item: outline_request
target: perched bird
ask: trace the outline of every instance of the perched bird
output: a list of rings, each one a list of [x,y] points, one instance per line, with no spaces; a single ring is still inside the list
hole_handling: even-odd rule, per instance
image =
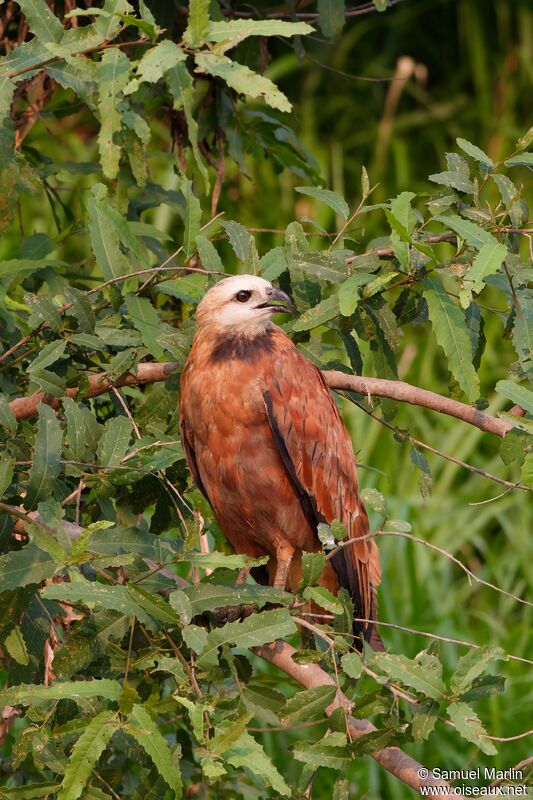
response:
[[[270,320],[274,313],[292,310],[289,296],[262,278],[247,274],[224,278],[206,293],[196,311],[196,329],[193,345],[182,374],[180,393],[180,429],[188,464],[196,484],[211,505],[222,530],[236,552],[253,557],[268,555],[269,582],[276,588],[295,590],[300,582],[302,551],[320,551],[322,547],[316,531],[319,523],[340,520],[346,527],[346,539],[365,537],[369,532],[368,518],[358,490],[355,461],[350,437],[320,370],[301,354],[286,334]],[[353,601],[356,618],[376,619],[376,588],[380,579],[379,553],[372,538],[345,545],[328,562],[319,583],[336,595],[341,586],[347,589]],[[374,625],[354,622],[354,632],[378,648],[382,645]]]

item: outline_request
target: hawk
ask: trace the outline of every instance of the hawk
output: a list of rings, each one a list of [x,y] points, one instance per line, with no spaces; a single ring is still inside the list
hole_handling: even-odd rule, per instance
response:
[[[353,600],[356,618],[376,619],[376,589],[380,579],[379,555],[374,540],[365,538],[369,532],[368,518],[359,493],[354,455],[350,437],[320,370],[302,355],[287,335],[270,320],[274,313],[292,310],[290,297],[264,279],[247,274],[224,278],[206,293],[197,309],[194,342],[182,374],[180,392],[180,429],[186,458],[195,483],[211,505],[221,529],[236,552],[256,558],[268,555],[269,583],[277,588],[295,590],[300,583],[302,552],[319,552],[322,546],[317,534],[318,523],[339,520],[346,526],[346,540],[359,539],[341,547],[327,563],[319,583],[335,594],[344,586]],[[380,637],[371,623],[354,623],[354,633],[380,648]]]

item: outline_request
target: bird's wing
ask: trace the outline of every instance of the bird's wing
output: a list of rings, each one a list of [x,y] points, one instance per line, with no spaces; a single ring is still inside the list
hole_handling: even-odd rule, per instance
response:
[[[346,539],[365,537],[369,532],[368,518],[358,490],[355,462],[351,441],[331,394],[320,371],[296,350],[288,350],[276,361],[271,378],[265,377],[266,386],[263,394],[269,423],[281,456],[298,493],[305,513],[312,525],[337,519],[346,525]],[[379,556],[374,542],[370,539],[351,543],[339,550],[331,561],[340,585],[348,590],[354,602],[356,615],[365,619],[372,618],[375,611],[375,587],[379,582]],[[363,626],[366,639],[371,635],[370,626]]]

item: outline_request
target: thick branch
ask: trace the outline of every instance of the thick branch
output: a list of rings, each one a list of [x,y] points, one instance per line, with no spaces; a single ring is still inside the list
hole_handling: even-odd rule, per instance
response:
[[[491,416],[463,403],[401,381],[397,381],[346,374],[339,371],[324,371],[324,376],[330,388],[355,392],[360,394],[387,398],[425,407],[454,417],[477,427],[481,430],[502,437],[513,427],[508,421]]]
[[[465,404],[404,382],[346,374],[339,371],[324,371],[325,380],[331,389],[350,391],[360,394],[393,399],[411,404],[425,407],[454,417],[477,427],[481,430],[502,437],[513,427],[508,421],[491,416]],[[150,362],[138,364],[136,374],[126,373],[113,382],[104,373],[88,375],[89,388],[84,397],[93,397],[109,392],[112,388],[127,385],[135,385],[165,380],[180,367],[177,362]],[[24,419],[36,415],[39,402],[46,402],[57,410],[61,405],[61,399],[53,398],[41,391],[29,397],[17,398],[9,404],[16,419]],[[68,388],[67,395],[74,398],[79,392],[79,388]]]
[[[125,373],[115,381],[111,381],[105,373],[88,375],[89,388],[83,397],[94,397],[109,392],[114,387],[128,386],[163,381],[179,368],[179,364],[175,362],[167,362],[161,363],[149,362],[139,364],[135,374]],[[53,398],[41,391],[28,397],[18,398],[10,402],[10,407],[16,419],[24,419],[36,415],[39,403],[44,402],[57,410],[61,405],[61,398]],[[74,397],[79,393],[79,388],[68,388],[66,394],[70,397]]]
[[[255,653],[280,669],[304,687],[309,688],[325,685],[336,685],[332,677],[323,670],[316,664],[297,664],[292,657],[297,651],[290,645],[281,641],[258,648],[253,648]],[[451,787],[448,783],[442,780],[436,779],[416,761],[397,747],[387,747],[371,754],[372,758],[388,771],[407,785],[419,792],[422,787],[436,786]],[[356,739],[377,730],[370,721],[358,719],[348,715],[348,724],[352,738]],[[339,707],[348,708],[350,704],[348,698],[339,690],[335,699],[326,710],[328,716]],[[454,793],[454,797],[464,798],[464,796]],[[428,774],[427,778],[422,778],[420,774]]]

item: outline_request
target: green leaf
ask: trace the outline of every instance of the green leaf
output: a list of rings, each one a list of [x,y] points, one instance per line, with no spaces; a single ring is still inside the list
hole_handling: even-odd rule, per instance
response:
[[[189,6],[188,23],[184,35],[184,40],[187,45],[194,48],[201,44],[207,37],[210,20],[209,19],[209,0],[189,0]]]
[[[247,769],[254,775],[259,776],[271,786],[276,796],[290,796],[291,790],[266,753],[261,745],[248,733],[242,733],[239,739],[224,753],[224,761],[239,770]]]
[[[66,768],[60,791],[57,796],[59,800],[77,800],[81,795],[99,758],[106,748],[111,738],[120,725],[116,711],[102,711],[93,718],[74,746]]]
[[[239,94],[244,94],[256,99],[261,98],[267,104],[284,112],[290,112],[292,107],[286,96],[267,78],[254,72],[247,67],[231,60],[224,56],[213,53],[202,52],[196,55],[196,63],[199,71],[220,78],[226,82],[228,86]]]
[[[448,361],[449,369],[468,398],[472,403],[479,395],[479,379],[472,363],[472,347],[469,333],[463,315],[458,307],[448,295],[440,281],[433,277],[427,277],[423,280],[424,296],[428,302],[429,315],[437,341],[444,351]]]
[[[434,702],[423,704],[419,704],[416,709],[412,721],[411,732],[412,736],[415,741],[421,741],[426,740],[433,731],[438,718],[439,704]]]
[[[316,305],[304,312],[293,324],[293,331],[301,331],[310,330],[325,324],[335,318],[339,313],[339,295],[333,294]]]
[[[41,42],[45,43],[52,42],[56,44],[60,43],[64,33],[64,29],[59,18],[54,15],[44,0],[20,0],[19,4],[31,32],[35,34]]]
[[[373,488],[366,488],[361,491],[361,496],[366,506],[367,506],[377,513],[383,515],[387,515],[387,503],[384,494]]]
[[[192,552],[182,554],[182,560],[202,569],[208,569],[213,570],[219,568],[223,568],[231,570],[241,569],[246,567],[257,566],[267,563],[268,559],[266,556],[258,559],[254,559],[242,554],[226,554],[216,551],[208,553]]]
[[[0,557],[0,592],[11,590],[31,584],[37,584],[44,580],[53,576],[57,568],[56,562],[48,554],[33,544],[29,544],[19,551],[12,551]]]
[[[518,156],[506,160],[506,166],[533,166],[533,152],[523,152]]]
[[[319,25],[324,36],[330,39],[338,35],[343,30],[345,19],[345,7],[344,0],[318,0]]]
[[[45,369],[53,364],[58,360],[69,357],[65,353],[66,341],[58,340],[47,344],[42,348],[30,364],[28,368],[30,372],[38,368]]]
[[[54,485],[61,468],[60,461],[62,449],[62,434],[59,420],[51,407],[41,403],[38,407],[39,418],[37,432],[34,445],[32,466],[30,467],[27,494],[25,500],[25,507],[29,510],[35,508],[38,502],[51,496]]]
[[[107,200],[94,197],[95,189],[92,196],[89,200],[87,206],[89,217],[88,226],[93,250],[98,264],[106,281],[127,274],[132,271],[131,262],[123,251],[123,246],[133,250],[134,255],[137,255],[133,249],[135,238],[130,232],[126,221]]]
[[[526,456],[523,463],[521,473],[521,480],[523,483],[533,489],[533,452],[529,452]]]
[[[462,150],[473,158],[485,165],[492,168],[494,165],[493,161],[485,152],[475,145],[460,137],[456,139],[457,144]]]
[[[357,290],[361,287],[369,283],[373,280],[372,274],[366,273],[355,273],[345,280],[339,288],[338,295],[340,313],[347,318],[353,314],[361,298]]]
[[[201,221],[201,207],[200,202],[193,192],[192,187],[192,183],[188,178],[183,178],[180,184],[180,189],[184,197],[186,205],[185,221],[184,226],[184,237],[183,248],[186,256],[190,257],[196,252],[196,237],[199,233]]]
[[[247,712],[239,717],[235,722],[231,723],[211,739],[209,748],[211,752],[217,755],[221,755],[233,745],[245,731],[247,725],[253,716],[253,712]]]
[[[64,396],[66,389],[65,379],[55,373],[48,370],[37,368],[29,371],[29,374],[33,383],[37,384],[44,393],[56,398]]]
[[[28,665],[29,659],[26,643],[20,627],[16,624],[4,641],[3,645],[11,657],[19,664],[24,665]]]
[[[98,457],[100,465],[110,467],[119,465],[127,451],[132,432],[132,425],[129,419],[121,416],[110,419],[106,424],[104,432],[98,444]]]
[[[284,247],[279,246],[273,248],[260,258],[259,265],[259,273],[265,280],[272,281],[278,278],[284,272],[288,269],[288,265],[286,253]]]
[[[191,615],[195,616],[211,610],[229,605],[235,605],[254,604],[261,608],[267,603],[289,605],[293,599],[292,594],[266,586],[250,584],[244,584],[237,586],[219,585],[211,583],[200,583],[180,591],[179,595],[185,595],[190,603]],[[173,606],[172,598],[174,593],[169,596],[169,600]]]
[[[328,745],[327,741],[321,740],[320,742],[312,744],[302,741],[294,745],[293,750],[294,758],[307,764],[314,769],[321,767],[325,767],[337,770],[345,773],[352,762],[352,755],[346,746],[340,746]]]
[[[467,308],[472,299],[472,292],[478,294],[484,287],[484,280],[487,276],[495,274],[500,268],[507,254],[507,249],[504,245],[494,241],[483,245],[476,256],[470,268],[465,274],[462,279],[463,286],[459,293],[460,302],[463,308]]]
[[[266,20],[244,19],[230,19],[221,21],[209,21],[207,40],[214,42],[221,42],[233,39],[243,40],[251,36],[279,36],[288,37],[306,35],[314,32],[314,28],[304,22],[293,22],[271,19]]]
[[[512,401],[513,403],[518,405],[525,409],[528,413],[533,414],[533,392],[523,386],[520,385],[508,380],[502,380],[497,382],[495,389],[500,394]]]
[[[420,471],[419,484],[420,493],[424,499],[431,495],[432,487],[432,476],[430,467],[426,457],[421,451],[415,448],[411,448],[411,461],[416,468]]]
[[[19,705],[29,706],[37,703],[50,702],[65,699],[75,700],[75,702],[102,697],[115,702],[119,700],[122,687],[118,681],[107,679],[94,679],[90,680],[70,681],[55,681],[50,687],[39,684],[20,684],[0,691],[0,702],[4,705]]]
[[[114,585],[105,585],[84,580],[70,583],[51,584],[42,589],[41,596],[48,599],[73,603],[83,603],[89,607],[97,607],[117,611],[125,615],[134,616],[143,624],[153,630],[154,626],[153,619],[136,600],[126,586]]]
[[[68,311],[68,314],[74,316],[78,323],[79,330],[89,334],[93,333],[95,325],[95,317],[90,300],[85,293],[74,287],[69,286],[64,289],[65,300],[72,304],[72,308]]]
[[[160,80],[181,61],[186,60],[186,55],[182,49],[170,39],[165,39],[146,51],[136,66],[135,77],[127,85],[124,90],[124,95],[129,95],[138,89],[141,83],[145,82],[154,84]]]
[[[67,422],[66,442],[71,452],[73,460],[82,461],[85,455],[86,447],[86,428],[84,415],[82,410],[78,404],[70,397],[65,397],[62,402]]]
[[[302,580],[304,585],[309,586],[317,583],[324,570],[326,563],[326,555],[322,552],[302,552]]]
[[[210,240],[200,234],[196,238],[196,245],[201,262],[204,268],[212,272],[218,272],[223,273],[225,272],[223,263],[218,252]]]
[[[373,3],[375,7],[378,12],[384,12],[389,6],[390,5],[389,0],[373,0]]]
[[[303,593],[304,598],[311,600],[325,610],[337,615],[343,613],[343,608],[342,603],[325,588],[320,586],[313,587],[307,586]]]
[[[129,295],[125,298],[125,302],[128,314],[134,326],[139,332],[142,338],[142,342],[154,358],[159,359],[164,355],[163,350],[157,341],[157,337],[161,334],[161,324],[157,312],[148,298],[135,295]]]
[[[110,48],[105,50],[98,67],[99,109],[101,126],[98,138],[98,143],[103,174],[109,179],[113,179],[117,176],[120,157],[120,146],[115,140],[115,135],[121,130],[122,124],[120,98],[129,78],[131,63],[125,53],[118,48]]]
[[[446,689],[442,679],[442,666],[436,657],[423,654],[415,659],[409,659],[402,655],[388,653],[374,652],[372,656],[373,661],[389,678],[415,690],[434,700],[439,700],[444,696]]]
[[[456,233],[470,245],[479,250],[484,244],[493,243],[497,241],[493,235],[479,226],[456,215],[437,215],[433,218]]]
[[[363,670],[363,664],[361,656],[357,653],[346,653],[341,658],[341,664],[342,668],[347,675],[352,678],[355,679],[359,678]]]
[[[209,182],[207,169],[198,144],[198,123],[193,112],[194,86],[193,79],[184,61],[179,61],[166,73],[166,79],[170,92],[174,98],[173,109],[178,110],[183,109],[187,124],[187,132],[189,140],[197,166],[204,179],[206,194],[209,189]]]
[[[295,187],[295,191],[311,197],[324,203],[334,210],[335,213],[341,216],[344,220],[348,219],[350,212],[348,205],[342,196],[335,192],[328,190],[315,187],[308,187],[301,186]]]
[[[60,784],[50,783],[37,783],[14,788],[8,788],[2,787],[3,796],[3,800],[40,800],[56,793],[60,788]]]
[[[30,325],[37,326],[45,322],[54,332],[59,333],[62,325],[61,316],[57,307],[51,300],[45,297],[36,295],[26,295],[25,299],[32,309],[32,314],[30,318]]]
[[[11,484],[13,478],[15,463],[15,457],[10,453],[6,451],[0,451],[0,499],[4,494],[5,492]]]
[[[287,609],[281,609],[254,614],[239,622],[228,623],[221,627],[213,630],[209,633],[206,645],[198,659],[198,664],[202,666],[214,666],[218,663],[217,650],[223,644],[233,644],[239,647],[247,648],[261,645],[290,635],[296,631],[296,627]]]
[[[238,259],[242,261],[246,260],[250,247],[251,235],[243,225],[232,220],[222,220],[221,224],[228,236],[231,245]]]
[[[331,685],[323,685],[299,691],[291,698],[287,701],[285,705],[280,711],[279,715],[284,724],[291,725],[302,722],[323,717],[326,719],[325,709],[333,702],[336,694],[336,687]]]
[[[178,615],[170,605],[162,598],[158,594],[149,592],[134,583],[129,583],[127,587],[127,591],[134,601],[140,606],[153,618],[167,625],[173,626],[177,627],[180,623],[180,619]]]
[[[0,426],[4,428],[7,433],[15,435],[17,428],[17,421],[4,394],[0,393]]]
[[[496,755],[497,751],[492,741],[488,739],[486,731],[479,718],[470,706],[463,702],[457,702],[449,705],[446,709],[448,716],[459,732],[466,740],[472,742],[481,750],[488,755]]]
[[[187,646],[197,654],[200,654],[204,649],[208,640],[208,634],[206,630],[196,625],[187,625],[182,630],[182,636]]]
[[[490,663],[497,659],[507,660],[507,656],[501,647],[490,646],[486,646],[482,648],[473,648],[463,656],[459,660],[450,681],[450,688],[454,694],[461,694],[471,687],[472,683],[485,671]]]
[[[126,729],[143,748],[152,760],[161,776],[172,790],[177,800],[182,797],[183,788],[181,774],[174,762],[172,753],[166,740],[160,732],[152,718],[144,707],[137,704],[133,708],[128,717],[128,724]]]
[[[524,136],[518,139],[516,145],[516,150],[524,150],[528,148],[533,142],[533,125],[528,130],[524,135]]]

